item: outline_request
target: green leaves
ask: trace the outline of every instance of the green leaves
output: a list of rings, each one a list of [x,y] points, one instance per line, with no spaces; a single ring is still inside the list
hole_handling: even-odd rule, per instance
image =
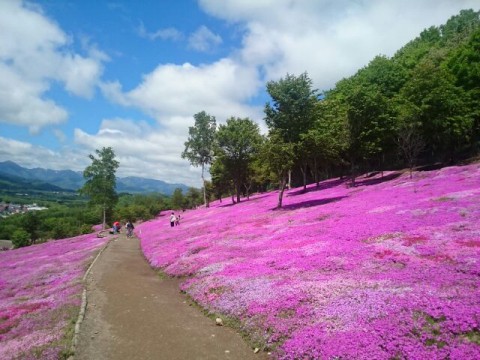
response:
[[[96,150],[97,158],[93,155],[88,156],[92,160],[92,164],[85,169],[83,175],[86,180],[84,186],[80,189],[80,193],[89,196],[91,204],[101,206],[103,211],[103,224],[105,228],[107,214],[111,214],[118,199],[116,191],[116,178],[115,174],[120,162],[115,160],[115,154],[111,147],[105,148],[105,147],[100,150]]]
[[[192,166],[202,166],[202,177],[204,192],[204,200],[205,206],[208,206],[204,173],[205,166],[212,163],[213,157],[213,152],[215,140],[216,124],[215,117],[209,115],[204,111],[203,111],[194,115],[195,123],[194,127],[189,127],[189,137],[185,145],[185,149],[181,155],[183,159],[188,159]]]
[[[189,137],[185,144],[185,149],[182,154],[182,158],[187,159],[194,166],[202,166],[211,163],[213,156],[213,149],[215,137],[216,125],[215,117],[209,115],[204,111],[203,111],[194,115],[195,123],[194,127],[189,127]]]

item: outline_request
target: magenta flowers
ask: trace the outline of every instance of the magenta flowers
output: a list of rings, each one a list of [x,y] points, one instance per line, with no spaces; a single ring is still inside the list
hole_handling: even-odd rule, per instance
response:
[[[28,359],[32,358],[51,359],[58,359],[61,353],[69,350],[72,334],[67,335],[68,328],[77,318],[81,301],[82,284],[81,280],[86,270],[87,262],[92,259],[95,252],[106,242],[107,238],[97,238],[95,233],[68,239],[60,240],[0,253],[0,359]]]
[[[165,216],[138,226],[143,250],[151,264],[171,275],[188,277],[182,284],[182,289],[209,311],[235,318],[254,339],[273,349],[275,357],[283,359],[427,359],[480,359],[480,224],[480,165],[445,168],[437,171],[416,173],[413,180],[406,174],[387,173],[361,179],[355,188],[348,187],[347,182],[336,179],[323,182],[319,188],[310,185],[306,194],[295,188],[287,193],[282,210],[274,210],[277,193],[260,194],[233,207],[228,201],[214,203],[211,207],[185,213],[181,227],[170,228]]]

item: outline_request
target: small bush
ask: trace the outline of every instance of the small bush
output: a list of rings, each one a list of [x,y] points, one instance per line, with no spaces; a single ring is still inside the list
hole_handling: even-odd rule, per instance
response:
[[[14,247],[14,248],[18,248],[23,247],[30,245],[30,237],[29,233],[22,229],[16,229],[12,235],[12,243]]]

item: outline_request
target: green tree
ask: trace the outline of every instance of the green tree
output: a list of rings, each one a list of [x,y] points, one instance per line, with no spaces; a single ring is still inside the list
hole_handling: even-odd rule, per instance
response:
[[[28,232],[22,229],[18,229],[13,232],[11,240],[14,247],[14,248],[18,248],[23,247],[30,245],[30,236]]]
[[[259,149],[262,139],[258,125],[248,118],[233,118],[228,119],[225,125],[220,125],[217,133],[218,157],[223,164],[225,169],[228,173],[230,178],[233,182],[235,189],[237,203],[240,202],[240,197],[242,190],[242,185],[246,184],[248,180],[249,170],[249,166]]]
[[[426,149],[433,160],[454,160],[456,155],[463,145],[471,142],[470,136],[473,124],[473,117],[469,114],[468,97],[463,89],[455,85],[455,78],[449,71],[439,66],[446,55],[442,52],[433,52],[414,68],[411,78],[402,89],[399,96],[401,106],[409,108],[408,112],[410,117],[420,124],[422,138],[425,140]]]
[[[315,120],[315,109],[318,101],[317,90],[312,88],[312,81],[306,72],[298,76],[287,74],[286,77],[277,81],[271,81],[267,83],[267,90],[272,99],[272,104],[267,103],[265,107],[265,120],[267,125],[270,130],[275,130],[278,135],[282,137],[284,143],[297,144],[301,141],[301,135],[306,133],[312,127]],[[305,172],[307,154],[299,153],[297,156],[298,161],[302,166]],[[301,150],[301,147],[296,148]]]
[[[172,208],[176,210],[184,208],[185,204],[185,200],[182,189],[180,188],[176,188],[173,193],[171,199]]]
[[[288,173],[292,167],[295,160],[294,147],[294,143],[285,142],[282,136],[277,131],[271,131],[267,140],[262,147],[261,153],[261,157],[268,167],[275,175],[279,185],[279,194],[277,208],[281,208],[282,204],[284,191],[287,183]]]
[[[227,194],[230,195],[232,188],[232,182],[228,173],[225,167],[225,165],[219,157],[216,157],[212,163],[210,168],[210,172],[212,180],[212,189],[214,197],[221,202],[223,196]]]
[[[208,207],[207,197],[204,174],[205,166],[211,164],[213,159],[213,153],[216,129],[216,122],[215,117],[209,115],[204,111],[203,111],[194,115],[195,123],[194,127],[189,127],[189,137],[185,144],[185,148],[181,155],[183,159],[188,159],[192,166],[201,166],[202,171],[201,174],[203,186],[204,200],[205,207]]]
[[[22,220],[22,226],[25,231],[29,234],[29,237],[32,243],[36,243],[35,242],[39,237],[39,232],[41,223],[40,216],[37,212],[33,211],[30,211],[25,214]]]
[[[195,208],[202,203],[202,195],[200,190],[196,188],[192,187],[190,187],[185,195],[185,203],[188,207],[189,208]]]
[[[103,229],[106,229],[107,215],[111,216],[114,206],[118,200],[118,196],[116,192],[116,171],[120,163],[115,158],[115,153],[111,147],[105,148],[105,147],[100,150],[96,150],[97,157],[90,154],[89,157],[93,163],[84,170],[83,175],[86,180],[84,186],[80,189],[80,193],[89,197],[91,205],[97,205],[101,207],[103,215]]]

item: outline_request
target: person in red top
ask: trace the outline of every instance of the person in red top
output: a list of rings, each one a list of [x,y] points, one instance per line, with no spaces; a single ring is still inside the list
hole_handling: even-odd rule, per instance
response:
[[[113,233],[116,234],[120,231],[121,226],[119,222],[117,220],[115,223],[114,221],[113,228]]]

